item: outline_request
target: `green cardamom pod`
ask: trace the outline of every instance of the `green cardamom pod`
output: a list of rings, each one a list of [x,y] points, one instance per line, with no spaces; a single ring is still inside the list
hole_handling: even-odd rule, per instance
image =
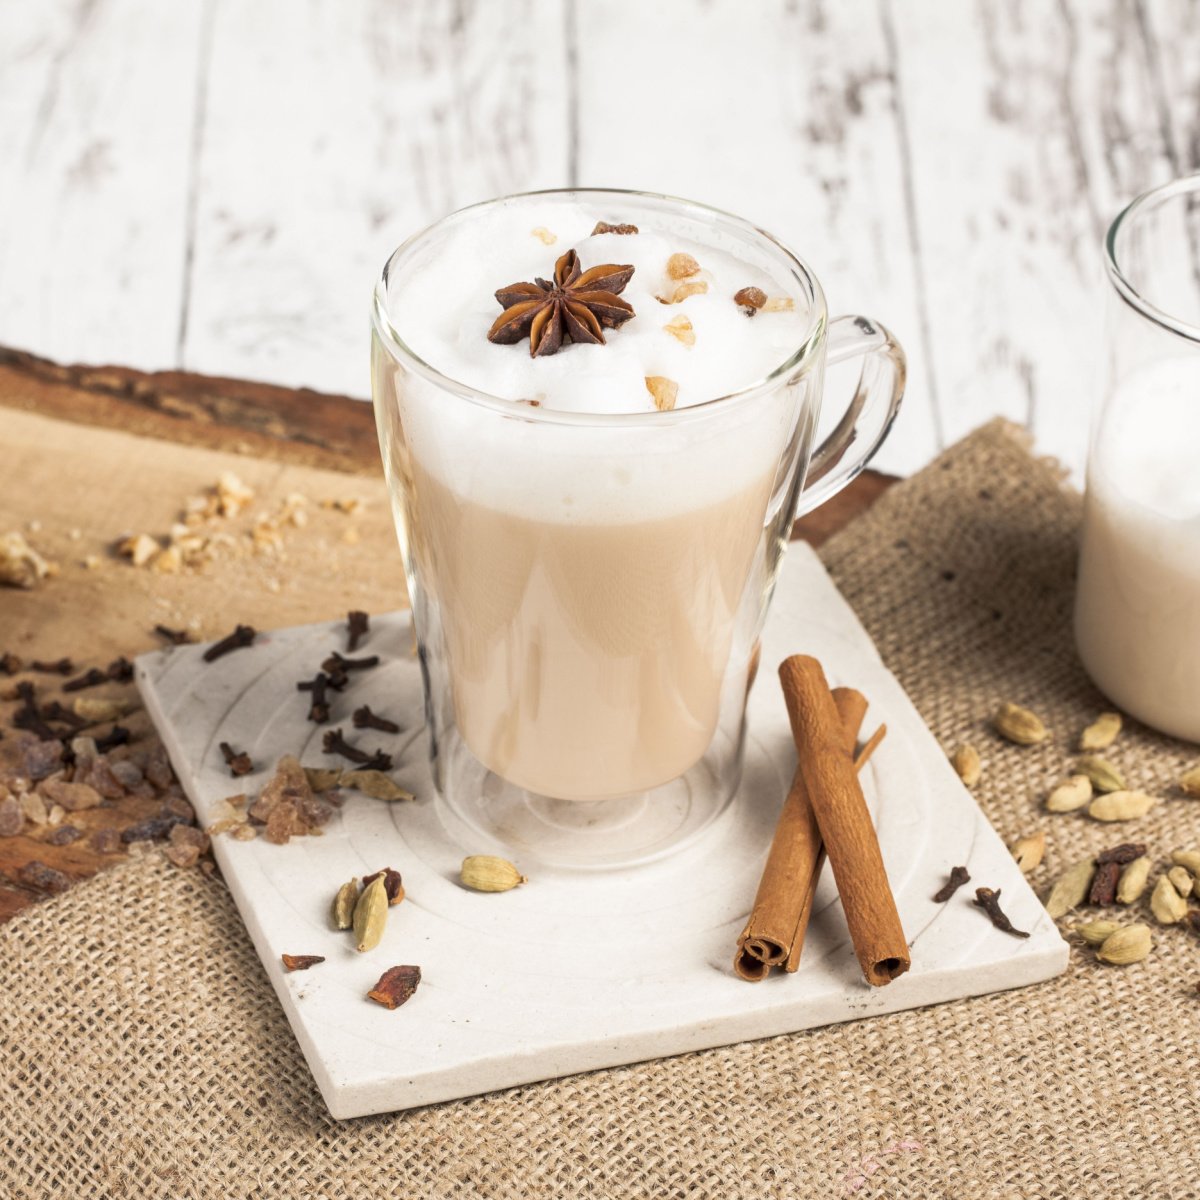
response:
[[[1079,905],[1087,897],[1096,868],[1094,860],[1090,857],[1078,861],[1066,870],[1054,885],[1046,901],[1046,909],[1051,918],[1058,919]]]
[[[1097,951],[1097,960],[1113,965],[1125,965],[1145,959],[1151,951],[1152,941],[1149,928],[1144,924],[1140,923],[1124,927],[1113,933],[1105,940]]]
[[[357,878],[350,880],[339,889],[332,903],[331,910],[331,915],[334,926],[340,930],[350,929],[353,924],[353,915],[359,895],[359,883]]]
[[[364,888],[354,908],[353,921],[353,929],[358,951],[363,952],[371,950],[379,944],[386,925],[388,906],[388,900],[384,876],[380,875]]]
[[[1076,771],[1087,776],[1096,791],[1104,793],[1121,791],[1125,789],[1125,783],[1122,774],[1110,763],[1098,755],[1085,755],[1077,760]]]

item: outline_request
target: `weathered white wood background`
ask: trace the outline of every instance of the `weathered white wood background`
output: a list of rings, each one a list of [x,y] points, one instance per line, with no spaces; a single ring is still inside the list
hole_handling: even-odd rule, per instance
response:
[[[1107,220],[1132,194],[1195,167],[1200,156],[1200,11],[1195,0],[62,0],[5,0],[0,6],[0,343],[65,361],[175,367],[367,395],[366,304],[375,273],[392,245],[445,211],[499,192],[573,183],[645,187],[699,198],[755,219],[794,244],[819,270],[834,310],[864,310],[890,324],[909,350],[912,377],[905,413],[879,465],[904,473],[995,412],[1030,422],[1042,450],[1081,463],[1103,292],[1098,245]]]

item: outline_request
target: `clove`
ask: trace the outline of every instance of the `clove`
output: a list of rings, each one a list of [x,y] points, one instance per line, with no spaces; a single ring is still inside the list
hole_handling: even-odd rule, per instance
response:
[[[65,676],[71,675],[76,670],[71,659],[66,656],[56,661],[35,660],[29,663],[28,670],[45,674],[57,674]]]
[[[131,734],[129,729],[118,724],[114,724],[108,733],[102,737],[95,739],[97,750],[103,754],[119,745],[125,744],[130,741]]]
[[[18,656],[8,652],[4,652],[0,657],[0,673],[11,676],[20,673],[23,668],[23,661]]]
[[[84,728],[88,725],[87,720],[81,717],[71,710],[62,705],[59,701],[55,700],[42,707],[41,715],[44,720],[61,722],[76,730]]]
[[[227,742],[220,742],[219,748],[232,776],[237,777],[243,776],[252,772],[254,768],[251,758],[247,752],[238,752]]]
[[[966,866],[957,866],[952,868],[947,882],[933,897],[934,902],[943,903],[951,899],[958,889],[971,880]]]
[[[349,659],[334,651],[322,664],[322,669],[332,674],[346,674],[349,670],[368,669],[377,666],[381,660],[378,655],[371,656],[359,659]]]
[[[347,649],[350,654],[356,651],[360,640],[368,634],[369,628],[369,615],[365,612],[356,610],[347,613],[348,635]]]
[[[400,731],[400,726],[394,722],[381,717],[374,713],[368,705],[364,705],[354,711],[352,715],[353,724],[357,728],[369,728],[384,732],[396,734]]]
[[[251,626],[238,624],[233,632],[219,641],[212,644],[203,654],[203,660],[210,663],[231,652],[251,645],[257,635],[257,631]]]
[[[978,887],[976,891],[976,898],[974,903],[985,911],[996,928],[1020,938],[1028,938],[1030,934],[1015,928],[999,906],[1000,889],[995,890],[985,887]]]
[[[391,756],[382,751],[376,751],[372,756],[347,742],[339,727],[325,733],[323,741],[324,753],[339,755],[370,770],[388,771],[392,769],[393,763]]]
[[[173,645],[189,644],[192,640],[191,634],[186,630],[176,630],[161,624],[154,625],[154,631]]]
[[[97,668],[92,668],[83,674],[67,681],[63,686],[63,692],[72,692],[82,690],[108,682],[109,677],[104,671]]]
[[[328,723],[331,718],[330,713],[330,706],[326,695],[326,691],[330,678],[322,672],[316,675],[310,684],[311,700],[308,716],[309,720],[319,724]]]
[[[133,665],[125,656],[120,656],[107,665],[105,672],[108,679],[118,682],[127,682],[133,679],[134,671]]]
[[[21,681],[16,686],[16,695],[23,703],[12,715],[12,725],[16,728],[24,729],[35,734],[42,741],[57,740],[62,736],[48,725],[38,709],[34,685],[28,681]]]

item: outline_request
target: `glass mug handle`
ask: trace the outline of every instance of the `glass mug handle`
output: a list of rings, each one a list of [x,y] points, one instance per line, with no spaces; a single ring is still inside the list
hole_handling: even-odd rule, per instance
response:
[[[847,485],[864,469],[886,437],[898,413],[905,389],[906,357],[901,346],[884,326],[864,316],[848,315],[831,320],[827,332],[826,363],[836,363],[860,356],[864,361],[855,393],[840,421],[812,455],[806,481],[798,507],[799,514],[812,511]],[[851,447],[861,441],[858,451],[850,456]]]

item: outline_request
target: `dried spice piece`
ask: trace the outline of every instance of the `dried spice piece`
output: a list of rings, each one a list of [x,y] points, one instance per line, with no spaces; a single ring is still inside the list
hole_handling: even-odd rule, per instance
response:
[[[1048,732],[1040,718],[1031,711],[1013,703],[1008,702],[1001,705],[993,715],[992,724],[997,733],[1014,744],[1025,746],[1038,744],[1048,738]]]
[[[349,659],[334,651],[322,664],[322,670],[328,672],[332,675],[344,675],[350,671],[374,668],[380,664],[380,658],[377,654],[359,659]]]
[[[358,879],[354,878],[343,884],[336,894],[331,906],[331,918],[336,929],[343,930],[352,928],[354,911],[360,894],[360,888]]]
[[[672,411],[675,407],[678,395],[678,384],[669,378],[660,376],[646,376],[643,381],[658,411]]]
[[[42,707],[41,714],[44,720],[63,723],[74,729],[82,729],[88,725],[88,719],[71,709],[67,709],[61,702],[54,700]],[[80,705],[82,698],[76,700],[75,704]]]
[[[947,883],[931,898],[938,903],[944,903],[952,898],[959,888],[970,881],[970,876],[966,866],[957,866],[952,868]]]
[[[128,704],[113,699],[89,697],[79,697],[73,703],[73,710],[88,726],[117,720],[129,711]]]
[[[354,711],[352,715],[352,722],[356,728],[369,728],[393,734],[400,732],[400,726],[396,723],[374,713],[369,706],[364,705]]]
[[[186,845],[196,847],[200,853],[206,853],[210,847],[210,840],[207,834],[195,826],[183,823],[179,823],[172,828],[169,835],[169,842],[173,845]]]
[[[1089,945],[1095,947],[1099,946],[1122,927],[1119,923],[1108,920],[1095,920],[1075,927],[1074,931]]]
[[[709,291],[708,282],[701,280],[690,280],[677,285],[668,297],[658,297],[660,303],[671,305],[681,303],[692,295],[705,294]]]
[[[257,631],[251,626],[238,624],[232,633],[211,645],[203,654],[203,661],[210,663],[233,651],[251,646],[257,635]]]
[[[767,296],[762,290],[756,287],[744,287],[734,294],[734,302],[743,309],[747,316],[752,317],[767,304]]]
[[[537,227],[531,231],[531,235],[535,237],[545,245],[553,245],[557,240],[557,236],[545,227]]]
[[[366,952],[378,945],[385,929],[389,903],[384,879],[382,875],[377,877],[361,892],[354,909],[352,926],[358,952]]]
[[[89,839],[89,849],[98,854],[112,854],[119,850],[121,843],[120,832],[113,828],[102,828],[93,832]]]
[[[1150,931],[1146,925],[1139,923],[1124,927],[1113,933],[1102,943],[1096,954],[1097,960],[1112,965],[1126,965],[1143,960],[1148,956],[1152,948],[1152,941]]]
[[[30,661],[28,668],[31,671],[46,674],[54,674],[66,676],[73,674],[75,668],[71,658],[64,657],[52,662],[39,660]]]
[[[499,857],[487,855],[475,855],[464,858],[460,872],[460,878],[463,885],[474,890],[484,892],[504,892],[529,881],[511,862]]]
[[[236,825],[228,831],[230,836],[235,840],[242,841],[254,840],[257,836],[257,832],[255,828],[247,823],[241,823]]]
[[[1116,895],[1117,902],[1123,905],[1133,904],[1141,897],[1147,885],[1152,864],[1150,858],[1143,855],[1126,864],[1121,873]]]
[[[419,985],[421,977],[421,967],[410,965],[403,965],[390,968],[382,974],[375,986],[366,994],[369,998],[391,1010],[398,1008],[410,999]]]
[[[23,831],[25,819],[25,813],[20,802],[15,796],[5,795],[0,801],[0,836],[5,838],[17,836]]]
[[[573,248],[556,260],[553,282],[538,278],[532,282],[514,283],[498,290],[494,295],[504,310],[488,331],[488,340],[498,344],[514,344],[529,335],[531,357],[555,354],[565,342],[605,344],[603,328],[617,328],[635,315],[633,307],[619,296],[634,273],[634,266],[606,264],[583,271]]]
[[[160,815],[176,817],[181,823],[189,825],[194,824],[196,819],[195,811],[190,802],[180,795],[170,795],[163,802]],[[113,764],[115,768],[121,764]]]
[[[96,686],[108,682],[108,677],[104,671],[97,668],[92,668],[81,675],[67,681],[62,686],[63,692],[72,692]]]
[[[414,794],[400,787],[388,775],[378,770],[364,769],[344,771],[340,773],[339,786],[355,789],[373,798],[388,801],[409,801],[414,799]]]
[[[393,764],[391,756],[381,751],[369,755],[346,741],[340,727],[326,732],[323,739],[323,748],[325,753],[339,755],[370,770],[391,771]]]
[[[17,798],[25,816],[34,825],[43,825],[47,823],[48,817],[48,811],[44,800],[36,791],[24,792]]]
[[[307,970],[313,966],[326,961],[324,956],[314,955],[292,955],[285,953],[281,955],[283,967],[289,972],[300,970]]]
[[[123,830],[121,834],[122,843],[129,844],[135,842],[165,839],[179,822],[178,818],[167,816],[161,816],[141,821]]]
[[[309,683],[308,688],[298,685],[298,690],[309,690],[311,697],[307,719],[315,723],[322,724],[328,723],[331,718],[330,704],[327,698],[327,690],[330,678],[323,672],[319,672]]]
[[[18,882],[26,887],[49,894],[59,894],[66,891],[70,887],[71,881],[67,875],[35,859],[21,867],[17,872]]]
[[[1010,850],[1022,873],[1027,874],[1034,870],[1042,861],[1046,846],[1046,837],[1044,832],[1039,832],[1019,838],[1010,846]]]
[[[96,745],[99,752],[104,753],[120,745],[130,742],[131,734],[128,728],[115,724],[108,733],[96,739]]]
[[[14,531],[0,535],[0,584],[26,589],[33,589],[45,578],[58,573],[57,565],[43,558],[26,540],[20,532]]]
[[[1089,891],[1088,902],[1093,905],[1104,906],[1114,903],[1118,884],[1122,871],[1121,865],[1113,861],[1099,862]]]
[[[194,639],[188,630],[176,630],[161,624],[154,625],[154,631],[170,643],[174,645],[181,645],[189,643]]]
[[[36,782],[44,779],[61,769],[63,764],[64,748],[61,742],[55,738],[50,740],[27,740],[20,744],[21,764],[22,773],[32,781]]]
[[[951,763],[962,782],[968,787],[972,787],[979,782],[982,774],[982,765],[979,753],[973,746],[963,745],[957,749],[951,757]]]
[[[1091,781],[1086,775],[1079,774],[1072,776],[1065,782],[1052,789],[1046,801],[1046,807],[1048,811],[1059,813],[1075,811],[1087,805],[1093,797],[1093,787]]]
[[[1196,877],[1200,877],[1200,850],[1175,851],[1171,856],[1172,863],[1183,867]]]
[[[303,767],[309,785],[315,793],[321,793],[329,791],[338,787],[342,772],[340,768],[321,768]]]
[[[23,668],[23,660],[18,656],[8,652],[0,654],[0,674],[11,676],[20,673]]]
[[[1095,790],[1101,793],[1111,793],[1125,790],[1125,783],[1121,773],[1106,760],[1099,756],[1089,755],[1079,759],[1076,764],[1076,770],[1089,778]]]
[[[1147,845],[1140,843],[1123,843],[1101,852],[1096,859],[1097,863],[1116,863],[1123,866],[1146,854]]]
[[[187,869],[196,865],[200,858],[200,852],[197,847],[188,845],[172,845],[167,846],[164,852],[166,858],[176,867],[180,869]]]
[[[598,221],[592,231],[592,236],[603,234],[626,235],[634,235],[640,231],[635,224],[623,223],[614,224],[604,221]]]
[[[1073,864],[1058,880],[1053,887],[1046,901],[1045,907],[1051,918],[1058,919],[1082,903],[1088,894],[1096,869],[1094,860],[1088,857]]]
[[[1179,895],[1185,899],[1191,896],[1195,885],[1192,875],[1184,868],[1180,866],[1175,866],[1168,870],[1166,876]]]
[[[1001,909],[999,905],[999,899],[1002,889],[992,889],[985,887],[978,887],[976,891],[976,897],[974,903],[985,911],[996,928],[1020,938],[1028,938],[1030,934],[1015,928]]]
[[[793,298],[789,296],[769,298],[763,306],[762,311],[769,313],[785,311],[793,311],[795,308],[795,302]]]
[[[675,252],[668,258],[666,270],[669,277],[674,280],[685,279],[700,272],[700,264],[692,255],[681,252]]]
[[[70,844],[83,836],[83,831],[77,827],[70,825],[61,825],[50,832],[43,840],[48,844],[59,846]]]
[[[1156,920],[1163,925],[1175,924],[1183,920],[1187,915],[1188,907],[1184,899],[1175,888],[1166,874],[1158,878],[1151,894],[1150,907]]]
[[[664,325],[663,329],[685,346],[693,346],[697,340],[691,320],[685,316],[680,315]]]
[[[349,653],[355,652],[361,639],[369,633],[369,613],[357,610],[351,610],[347,615],[348,636],[347,649]]]
[[[220,742],[219,748],[225,762],[229,768],[231,776],[236,777],[244,776],[253,772],[254,768],[252,761],[248,753],[244,751],[238,752],[229,742]]]
[[[1145,816],[1158,802],[1156,798],[1144,792],[1132,791],[1114,791],[1099,796],[1092,800],[1088,808],[1088,815],[1097,821],[1114,822],[1136,819]]]
[[[400,873],[390,867],[363,877],[362,882],[364,887],[369,886],[376,878],[383,877],[389,907],[400,903],[406,897]]]
[[[60,805],[64,810],[72,812],[93,808],[101,804],[102,798],[96,789],[82,782],[68,782],[62,779],[46,779],[38,785],[38,790],[45,799],[51,803]]]
[[[1114,743],[1122,728],[1122,719],[1120,714],[1113,712],[1104,712],[1082,731],[1077,749],[1084,752],[1092,752],[1106,749]]]
[[[120,656],[105,666],[105,673],[107,678],[115,682],[128,682],[132,680],[134,675],[134,666],[125,656]]]

